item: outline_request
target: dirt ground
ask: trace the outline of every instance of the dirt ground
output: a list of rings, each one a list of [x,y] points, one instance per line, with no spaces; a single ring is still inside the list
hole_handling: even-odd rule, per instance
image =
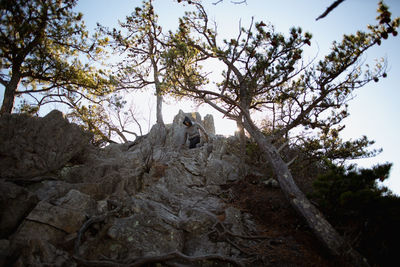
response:
[[[349,266],[340,259],[330,256],[315,237],[307,226],[290,205],[280,189],[268,186],[260,182],[260,178],[249,176],[240,181],[226,186],[231,193],[230,204],[241,210],[252,214],[259,224],[262,235],[270,237],[253,248],[259,260],[254,261],[254,266],[329,266],[340,266],[344,267]]]

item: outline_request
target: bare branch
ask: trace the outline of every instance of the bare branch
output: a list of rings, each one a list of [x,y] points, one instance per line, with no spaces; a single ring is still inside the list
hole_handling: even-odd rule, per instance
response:
[[[319,17],[315,19],[318,20],[325,17],[326,16],[334,9],[345,0],[337,0],[329,6],[325,11],[324,13],[319,16]]]
[[[295,161],[298,157],[298,156],[297,154],[294,158],[287,163],[285,164],[289,167],[292,163],[296,162]]]
[[[236,4],[246,4],[247,6],[247,0],[243,0],[241,1],[230,1],[231,3]],[[220,4],[219,3],[223,2],[223,0],[219,0],[216,2],[211,3],[214,5]]]
[[[280,146],[277,150],[278,154],[279,153],[289,144],[289,140],[287,141]]]
[[[122,206],[119,202],[108,200],[110,204],[115,206],[116,207],[112,210],[104,214],[98,216],[94,216],[85,222],[79,231],[78,234],[74,247],[74,256],[78,257],[79,259],[79,249],[82,239],[82,237],[88,228],[93,224],[97,222],[101,222],[103,221],[110,216],[111,216],[117,213],[122,207]]]
[[[241,4],[245,3],[247,6],[247,0],[244,0],[240,1],[231,1],[231,3],[236,4]]]
[[[224,1],[222,0],[218,0],[218,1],[211,4],[216,5]]]

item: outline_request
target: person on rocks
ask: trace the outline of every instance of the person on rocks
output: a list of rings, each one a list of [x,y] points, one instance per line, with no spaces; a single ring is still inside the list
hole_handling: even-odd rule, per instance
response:
[[[185,129],[184,140],[184,144],[186,141],[188,137],[189,139],[189,149],[195,148],[199,146],[197,145],[200,144],[200,131],[202,131],[205,137],[207,143],[208,139],[208,135],[204,128],[199,124],[195,122],[192,122],[189,117],[185,116],[183,123],[186,127]]]

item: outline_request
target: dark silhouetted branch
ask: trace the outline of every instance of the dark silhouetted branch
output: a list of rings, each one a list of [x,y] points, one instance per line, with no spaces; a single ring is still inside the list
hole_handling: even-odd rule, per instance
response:
[[[334,9],[345,0],[337,0],[327,8],[324,13],[319,16],[319,17],[315,19],[318,20],[325,17],[326,16]]]

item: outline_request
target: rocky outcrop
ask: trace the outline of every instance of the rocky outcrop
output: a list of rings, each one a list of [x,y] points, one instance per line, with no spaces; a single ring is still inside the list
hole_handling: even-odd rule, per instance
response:
[[[204,120],[202,120],[201,116],[198,112],[186,113],[185,114],[181,109],[178,114],[174,118],[172,125],[167,125],[167,129],[169,130],[166,140],[166,145],[171,146],[177,148],[183,143],[185,143],[184,136],[184,128],[183,121],[186,115],[193,121],[202,125],[206,131],[211,137],[215,136],[215,129],[213,117],[209,114],[205,116]],[[201,144],[203,144],[205,140],[203,135],[201,132]]]
[[[101,149],[88,146],[88,135],[80,130],[78,126],[68,123],[59,112],[54,111],[44,118],[35,118],[13,115],[0,118],[1,132],[1,142],[0,185],[2,214],[0,224],[2,231],[0,246],[5,248],[0,255],[0,263],[5,265],[28,266],[39,266],[44,264],[54,266],[100,265],[105,266],[162,262],[200,266],[225,265],[231,264],[246,265],[249,255],[246,248],[256,245],[261,240],[251,237],[259,234],[256,224],[250,215],[230,205],[221,197],[229,193],[222,189],[226,183],[234,181],[255,170],[241,161],[232,148],[238,145],[235,137],[227,138],[214,136],[212,116],[203,121],[198,113],[192,118],[203,124],[212,137],[209,142],[196,149],[181,148],[176,145],[181,137],[184,112],[179,112],[172,124],[165,127],[156,124],[147,136],[126,144],[114,144]],[[2,192],[12,189],[8,195]]]
[[[89,143],[90,135],[82,131],[77,125],[69,123],[63,116],[61,112],[54,110],[43,118],[32,117],[27,115],[6,114],[1,116],[0,123],[0,155],[1,159],[0,164],[0,177],[13,179],[22,178],[32,178],[50,174],[57,170],[73,159],[74,157],[78,157]]]
[[[38,198],[33,194],[24,188],[9,182],[5,182],[4,180],[0,180],[0,239],[9,236],[18,226],[21,222],[33,208],[34,208],[38,201]]]

